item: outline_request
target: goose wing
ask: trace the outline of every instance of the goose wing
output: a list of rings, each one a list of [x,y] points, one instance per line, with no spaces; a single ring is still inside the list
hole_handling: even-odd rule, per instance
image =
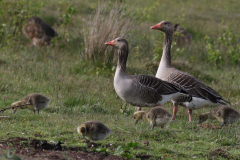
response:
[[[160,100],[162,100],[162,95],[167,95],[179,92],[186,93],[185,91],[179,88],[172,84],[152,76],[140,75],[135,75],[131,77],[134,82],[133,84],[135,85],[136,93],[137,94],[147,103],[156,103]]]
[[[228,103],[230,103],[229,102],[222,98],[223,97],[216,92],[216,91],[211,88],[207,86],[195,77],[187,73],[178,71],[180,72],[175,72],[171,74],[168,78],[168,82],[169,82],[179,87],[179,88],[183,88],[189,94],[193,97],[196,97],[208,100],[214,103],[224,104],[226,104],[221,101],[222,100]]]

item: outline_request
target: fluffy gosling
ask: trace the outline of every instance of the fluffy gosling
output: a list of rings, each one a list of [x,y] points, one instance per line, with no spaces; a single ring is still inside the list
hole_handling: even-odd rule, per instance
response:
[[[77,128],[77,132],[81,134],[83,139],[84,137],[85,139],[85,137],[89,139],[89,140],[98,141],[96,140],[101,140],[105,139],[108,135],[109,134],[111,133],[111,130],[102,123],[98,121],[88,121],[83,123],[78,127]]]
[[[225,124],[232,124],[238,121],[238,120],[240,116],[239,112],[237,111],[233,108],[229,106],[225,105],[221,105],[221,106],[215,108],[210,112],[209,112],[202,114],[199,115],[199,120],[198,124],[200,124],[208,119],[214,120],[215,119],[216,119],[221,122],[222,122],[221,126],[219,127],[221,127]]]
[[[41,94],[37,93],[32,93],[34,94],[30,94],[25,97],[21,100],[13,103],[11,105],[13,114],[15,114],[18,109],[27,109],[32,110],[35,115],[36,110],[39,115],[39,110],[41,110],[47,107],[51,100],[47,97]],[[19,106],[21,107],[13,107],[15,106]],[[22,105],[24,105],[24,106],[20,106]]]
[[[153,130],[155,126],[161,126],[159,127],[164,128],[164,124],[165,125],[171,121],[172,115],[166,110],[160,107],[154,107],[147,111],[138,111],[134,113],[133,117],[135,120],[135,125],[137,124],[139,120],[144,119],[142,120],[147,120],[150,124],[152,126],[152,130]]]

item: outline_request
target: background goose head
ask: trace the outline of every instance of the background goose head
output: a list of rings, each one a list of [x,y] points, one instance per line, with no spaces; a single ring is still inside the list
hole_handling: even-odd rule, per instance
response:
[[[128,51],[128,43],[126,39],[120,37],[118,38],[117,38],[111,41],[105,43],[105,45],[109,45],[114,47],[118,49]]]
[[[150,28],[150,29],[154,29],[162,31],[166,33],[173,33],[174,32],[174,28],[172,24],[170,23],[172,22],[167,21],[163,21],[151,27]]]

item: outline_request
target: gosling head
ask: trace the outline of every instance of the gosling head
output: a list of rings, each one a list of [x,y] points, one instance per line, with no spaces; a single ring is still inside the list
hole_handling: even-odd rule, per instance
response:
[[[14,107],[16,106],[24,105],[25,104],[21,101],[19,101],[12,103],[11,106],[12,107],[14,108],[10,108],[12,109],[12,113],[15,114],[16,112],[20,107]]]
[[[83,137],[84,139],[87,132],[86,125],[85,124],[81,124],[77,129],[78,133],[80,133],[82,135],[82,139]]]
[[[198,124],[202,124],[201,123],[206,121],[209,117],[208,118],[208,113],[204,113],[206,114],[200,114],[199,116],[199,120]]]
[[[150,28],[150,29],[154,29],[159,30],[166,33],[173,33],[174,32],[174,28],[172,24],[170,23],[172,22],[167,21],[163,21],[151,27]]]
[[[143,118],[145,111],[138,111],[134,113],[133,116],[133,117],[135,121],[135,126],[137,124],[139,120],[143,119]]]

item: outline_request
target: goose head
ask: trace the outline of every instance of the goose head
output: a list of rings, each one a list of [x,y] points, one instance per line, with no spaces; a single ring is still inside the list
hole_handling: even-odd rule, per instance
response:
[[[87,132],[86,125],[85,124],[81,124],[78,128],[77,131],[82,135],[82,139],[83,137],[84,139]]]
[[[151,27],[150,28],[150,29],[154,29],[159,30],[166,33],[170,32],[173,33],[174,29],[173,24],[172,26],[171,22],[167,21],[163,21]]]
[[[179,26],[179,23],[178,23],[174,25],[174,32],[178,30]]]
[[[118,49],[127,50],[128,50],[128,43],[126,39],[120,37],[118,38],[117,38],[111,41],[105,43],[105,45],[113,46],[114,47]]]
[[[206,114],[200,114],[199,116],[199,120],[198,124],[200,124],[205,121],[209,118],[208,115],[208,113],[204,113]]]
[[[138,111],[134,113],[133,116],[133,117],[135,121],[135,126],[137,124],[139,120],[143,119],[143,114],[144,116],[145,111]]]

